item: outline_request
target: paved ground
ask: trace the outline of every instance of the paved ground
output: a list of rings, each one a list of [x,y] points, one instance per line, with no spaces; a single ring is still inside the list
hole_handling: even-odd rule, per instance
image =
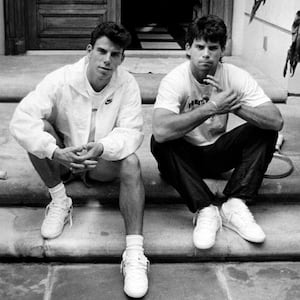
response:
[[[152,264],[149,275],[149,293],[143,298],[150,300],[262,300],[300,300],[300,263],[288,262],[269,262],[267,263],[232,263]],[[0,264],[0,299],[5,300],[80,300],[111,300],[128,299],[123,292],[123,284],[118,264],[75,264],[71,265],[51,264],[14,264]]]

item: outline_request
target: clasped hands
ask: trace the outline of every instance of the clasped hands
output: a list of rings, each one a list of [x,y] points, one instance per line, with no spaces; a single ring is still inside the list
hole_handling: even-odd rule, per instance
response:
[[[242,99],[242,95],[232,89],[229,89],[223,90],[220,83],[214,76],[208,75],[207,75],[206,79],[202,80],[206,83],[216,88],[217,92],[218,93],[207,102],[207,103],[211,102],[215,110],[215,114],[223,114],[231,112],[233,113],[238,109],[241,107],[242,103],[240,100]]]
[[[53,160],[63,165],[69,169],[74,173],[79,173],[91,170],[95,168],[98,162],[98,158],[100,157],[103,152],[103,146],[101,143],[91,142],[85,145],[75,147],[57,148],[54,152],[53,156]]]

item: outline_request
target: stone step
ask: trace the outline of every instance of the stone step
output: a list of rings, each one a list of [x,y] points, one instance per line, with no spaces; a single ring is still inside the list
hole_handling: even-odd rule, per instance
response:
[[[64,65],[72,63],[78,60],[84,55],[84,50],[82,54],[78,54],[37,55],[11,56],[0,56],[0,63],[1,67],[0,74],[0,102],[18,102],[29,92],[34,89],[38,82],[48,73]],[[147,56],[143,55],[130,55],[124,60],[124,65],[136,78],[140,86],[142,96],[144,104],[154,103],[156,96],[159,84],[163,76],[175,67],[186,60],[185,51],[181,51],[179,55],[173,56],[169,54],[160,56],[156,55]],[[267,95],[275,102],[286,102],[287,98],[287,91],[258,69],[254,67],[241,57],[235,56],[224,57],[224,61],[234,64],[243,68],[249,72],[258,82],[264,90]]]
[[[7,180],[0,180],[0,205],[17,205],[44,206],[48,201],[48,193],[46,188],[31,164],[25,150],[18,145],[9,132],[8,125],[17,103],[0,103],[0,116],[1,120],[0,127],[0,170],[6,170],[8,175]],[[300,171],[300,148],[298,134],[298,127],[300,115],[300,106],[295,104],[277,104],[285,119],[285,125],[282,132],[285,139],[283,146],[283,152],[287,154],[293,161],[295,168],[294,172],[288,177],[280,179],[265,179],[260,190],[260,201],[275,202],[298,201],[300,194],[300,187],[299,183]],[[142,169],[146,192],[146,198],[148,203],[175,203],[182,202],[182,200],[174,189],[161,179],[156,162],[150,152],[151,122],[152,112],[153,108],[152,105],[143,105],[143,111],[145,124],[144,128],[145,136],[144,141],[137,153],[141,161]],[[89,188],[85,187],[81,182],[74,182],[66,186],[68,192],[73,199],[76,205],[83,205],[91,200],[96,200],[102,203],[111,202],[117,202],[119,191],[119,183],[115,182],[107,184],[99,184]],[[206,179],[207,183],[216,196],[222,197],[222,192],[226,182],[226,175],[222,178],[218,179]],[[274,158],[270,167],[270,172],[275,173],[282,172],[287,166]],[[229,127],[233,127],[239,124],[240,120],[231,116],[230,118]]]
[[[149,289],[147,295],[142,299],[149,300],[181,300],[185,299],[194,300],[255,300],[278,299],[298,300],[300,296],[299,280],[300,276],[300,262],[276,262],[252,263],[191,263],[169,264],[151,264],[149,275]],[[59,299],[69,300],[78,299],[103,299],[124,300],[128,299],[123,292],[123,282],[118,264],[0,264],[0,276],[1,280],[0,298],[5,300],[44,299],[54,300]]]
[[[188,211],[185,205],[178,204],[168,205],[147,205],[145,211],[144,224],[145,250],[148,257],[154,262],[162,262],[250,261],[300,260],[300,204],[264,204],[258,203],[250,207],[257,221],[261,225],[267,236],[266,241],[262,244],[249,243],[232,231],[224,228],[218,232],[216,243],[214,247],[208,250],[198,250],[193,246],[192,237],[193,226],[192,224],[193,214]],[[91,202],[86,205],[74,208],[73,217],[73,225],[71,229],[67,224],[62,235],[54,240],[44,240],[40,234],[40,228],[44,215],[44,208],[22,207],[0,207],[0,225],[2,229],[0,237],[0,259],[5,261],[9,259],[26,260],[75,262],[115,262],[119,261],[125,245],[124,238],[125,234],[123,220],[117,207],[106,205],[100,205],[96,202]]]

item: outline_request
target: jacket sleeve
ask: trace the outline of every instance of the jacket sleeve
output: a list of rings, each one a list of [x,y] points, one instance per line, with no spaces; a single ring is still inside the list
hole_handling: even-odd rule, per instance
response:
[[[22,100],[17,107],[10,123],[10,132],[20,145],[27,151],[40,158],[52,158],[53,153],[57,147],[55,138],[44,130],[43,119],[48,119],[50,116],[54,105],[54,101],[58,96],[59,91],[58,86],[58,74],[55,72],[46,76],[37,86],[35,90],[31,92],[24,98]]]
[[[106,160],[120,160],[135,152],[141,144],[144,136],[142,131],[143,127],[143,122],[141,100],[140,91],[136,80],[132,77],[125,83],[122,86],[117,92],[121,98],[121,103],[115,127],[108,135],[98,141],[102,143],[105,148],[101,157]]]

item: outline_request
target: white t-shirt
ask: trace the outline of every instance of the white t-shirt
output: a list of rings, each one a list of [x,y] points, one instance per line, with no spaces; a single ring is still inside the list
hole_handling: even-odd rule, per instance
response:
[[[96,121],[96,115],[98,108],[101,103],[100,104],[101,97],[105,88],[100,91],[101,92],[96,92],[92,87],[89,82],[87,76],[87,69],[88,65],[87,63],[85,70],[85,83],[87,91],[92,101],[92,110],[90,126],[90,130],[89,135],[88,142],[94,142],[95,140],[95,136],[96,124],[95,119]]]
[[[206,92],[207,86],[201,84],[195,79],[190,70],[190,61],[187,61],[174,69],[164,77],[160,85],[154,108],[162,108],[167,109],[177,114],[185,113],[192,110],[198,106],[204,104],[209,101],[209,97]],[[245,71],[233,65],[225,63],[219,63],[216,72],[215,76],[220,83],[223,90],[231,88],[238,92],[239,95],[242,95],[241,101],[246,105],[255,107],[264,103],[271,101],[265,94],[254,79]],[[216,115],[208,119],[203,123],[185,135],[184,138],[189,142],[195,145],[200,146],[208,145],[214,143],[220,136],[226,132],[228,113],[221,115]],[[212,87],[211,96],[217,93],[216,89]]]

